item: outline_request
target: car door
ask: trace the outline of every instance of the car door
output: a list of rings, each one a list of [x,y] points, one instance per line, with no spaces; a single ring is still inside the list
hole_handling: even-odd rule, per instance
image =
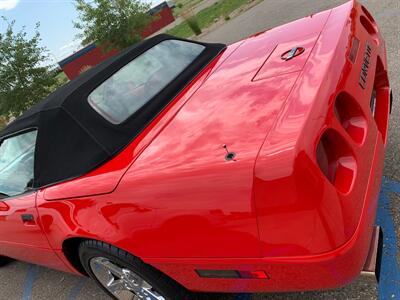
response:
[[[6,256],[22,260],[36,262],[35,258],[43,254],[42,249],[48,249],[49,245],[45,236],[38,222],[39,219],[36,207],[36,197],[37,193],[31,187],[33,183],[34,175],[34,159],[37,130],[31,129],[3,139],[0,143],[0,251],[0,255]]]

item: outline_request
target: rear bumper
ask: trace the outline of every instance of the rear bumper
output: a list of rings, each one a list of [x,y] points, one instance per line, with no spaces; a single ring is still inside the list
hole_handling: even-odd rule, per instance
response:
[[[197,259],[177,259],[159,258],[143,259],[145,261],[174,279],[187,288],[194,291],[213,292],[267,292],[315,290],[337,288],[348,284],[360,275],[368,256],[374,229],[374,224],[380,188],[384,155],[384,144],[378,141],[381,137],[377,136],[374,156],[360,221],[352,238],[339,248],[322,254],[308,256],[261,258]],[[264,270],[268,275],[270,279],[220,279],[200,278],[195,270],[236,270],[245,271]]]

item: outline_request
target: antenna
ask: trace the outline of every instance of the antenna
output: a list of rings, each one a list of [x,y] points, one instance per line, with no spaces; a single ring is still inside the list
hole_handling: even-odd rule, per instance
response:
[[[224,143],[223,147],[225,150],[227,154],[226,153],[225,160],[230,161],[234,160],[235,156],[236,158],[236,153],[232,152],[229,151],[227,145],[225,144]]]
[[[223,147],[226,151],[227,153],[228,155],[229,153],[228,148],[226,144],[224,144]]]

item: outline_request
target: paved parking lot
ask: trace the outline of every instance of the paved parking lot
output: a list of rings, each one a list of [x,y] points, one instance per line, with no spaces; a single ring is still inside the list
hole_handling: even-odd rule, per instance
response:
[[[385,179],[383,183],[377,222],[384,226],[386,232],[381,284],[377,286],[370,280],[361,278],[348,287],[333,291],[306,293],[255,295],[201,295],[200,299],[236,300],[295,299],[400,299],[400,276],[399,272],[400,254],[400,210],[400,161],[399,157],[400,125],[399,118],[400,106],[398,102],[400,86],[399,68],[400,54],[400,0],[366,0],[362,1],[372,12],[380,25],[387,43],[390,72],[390,77],[395,99],[390,129],[390,134],[384,175]],[[0,300],[57,299],[109,299],[90,280],[19,262],[14,262],[0,270]],[[204,40],[229,43],[238,40],[258,31],[278,25],[345,2],[344,0],[264,0],[263,2],[204,37]]]

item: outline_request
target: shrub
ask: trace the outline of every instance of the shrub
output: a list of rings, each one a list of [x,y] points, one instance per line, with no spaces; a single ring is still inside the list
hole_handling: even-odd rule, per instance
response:
[[[196,35],[200,35],[202,32],[202,31],[198,23],[196,16],[191,16],[187,18],[186,21],[188,25],[191,29]]]
[[[6,127],[7,123],[7,121],[6,117],[2,116],[0,116],[0,130]]]

